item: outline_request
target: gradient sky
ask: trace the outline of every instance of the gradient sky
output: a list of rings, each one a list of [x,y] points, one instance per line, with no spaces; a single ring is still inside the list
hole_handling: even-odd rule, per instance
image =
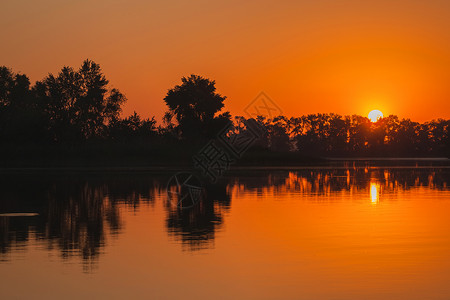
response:
[[[321,112],[367,115],[370,110],[375,109],[424,122],[434,118],[450,118],[450,1],[383,0],[371,1],[352,0],[276,1],[256,0],[238,1],[234,0],[218,1],[190,0],[138,1],[32,0],[2,0],[0,4],[0,64],[26,74],[34,81],[41,79],[49,72],[55,73],[64,65],[78,67],[84,59],[89,58],[100,64],[113,87],[119,88],[128,98],[123,114],[136,111],[146,117],[155,115],[159,121],[166,108],[162,100],[167,90],[180,82],[180,78],[193,73],[215,79],[219,93],[227,96],[226,109],[235,114],[243,114],[243,109],[263,90],[281,107],[287,116]]]

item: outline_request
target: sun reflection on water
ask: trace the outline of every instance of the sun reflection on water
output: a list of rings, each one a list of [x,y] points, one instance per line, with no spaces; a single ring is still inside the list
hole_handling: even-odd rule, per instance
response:
[[[370,184],[370,190],[371,200],[372,204],[377,204],[379,201],[379,193],[380,187],[378,183],[372,182]]]

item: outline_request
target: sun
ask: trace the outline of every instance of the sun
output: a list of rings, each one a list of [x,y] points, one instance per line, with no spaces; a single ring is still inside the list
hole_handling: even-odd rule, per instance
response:
[[[376,122],[380,119],[383,118],[383,113],[379,110],[373,110],[369,112],[368,117],[371,121],[372,122]]]

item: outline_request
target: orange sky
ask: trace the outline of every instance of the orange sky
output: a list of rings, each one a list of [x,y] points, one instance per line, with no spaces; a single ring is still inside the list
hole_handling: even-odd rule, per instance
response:
[[[368,1],[352,0],[277,1],[255,0],[239,1],[235,0],[217,1],[196,0],[134,1],[111,0],[97,1],[50,0],[36,1],[19,0],[0,3],[0,63],[30,76],[33,81],[43,78],[49,72],[56,73],[64,64],[77,67],[87,57],[101,64],[112,85],[120,89],[129,98],[123,112],[128,115],[134,110],[147,117],[155,115],[159,121],[166,108],[162,100],[167,90],[180,82],[180,78],[193,73],[216,79],[218,91],[227,97],[226,108],[234,114],[243,114],[243,109],[261,91],[265,91],[282,109],[288,116],[322,112],[366,115],[371,109],[380,109],[385,115],[394,114],[424,122],[434,118],[450,118],[450,0],[421,1],[411,0]]]

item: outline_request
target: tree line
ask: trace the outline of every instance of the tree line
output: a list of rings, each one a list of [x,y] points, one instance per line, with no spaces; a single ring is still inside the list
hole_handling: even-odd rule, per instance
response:
[[[226,97],[217,93],[214,80],[195,75],[182,78],[181,83],[168,91],[164,99],[167,107],[163,123],[158,125],[154,117],[143,117],[136,113],[125,117],[121,117],[121,109],[127,98],[117,89],[111,88],[100,66],[91,60],[85,60],[79,68],[63,67],[57,75],[50,74],[32,85],[27,75],[15,73],[7,67],[0,67],[0,138],[2,149],[10,154],[38,153],[41,148],[41,154],[57,150],[64,155],[71,151],[76,155],[108,152],[115,155],[138,154],[163,157],[180,153],[191,153],[206,141],[213,138],[228,124],[232,124],[237,131],[245,131],[246,118],[241,116],[232,117],[230,113],[223,110]],[[273,118],[257,117],[255,121],[264,129],[264,135],[254,144],[251,152],[284,153],[289,152],[307,156],[445,156],[450,154],[449,121],[441,119],[420,123],[390,115],[374,123],[367,118],[357,115],[345,116],[330,114],[312,114],[296,117],[277,116]]]
[[[447,157],[450,153],[450,120],[440,119],[422,123],[416,122],[393,115],[382,118],[376,122],[372,122],[368,118],[357,115],[346,116],[331,113],[327,114],[312,114],[288,118],[284,116],[280,116],[270,119],[260,118],[259,122],[267,129],[267,133],[261,141],[262,147],[281,152],[294,151],[310,155],[331,156],[380,156],[401,157],[410,156],[434,157],[438,156]]]

